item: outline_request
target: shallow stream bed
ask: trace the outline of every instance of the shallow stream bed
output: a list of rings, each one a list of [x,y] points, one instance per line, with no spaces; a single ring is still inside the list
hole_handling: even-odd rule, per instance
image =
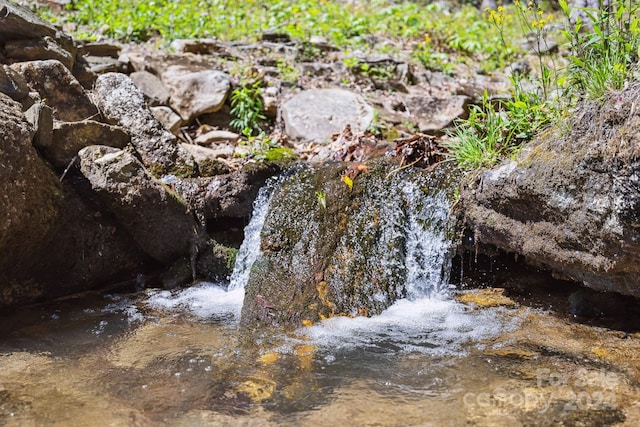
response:
[[[243,290],[226,291],[211,284],[201,284],[183,291],[148,291],[131,295],[88,295],[21,309],[0,318],[0,425],[130,426],[281,425],[303,426],[368,425],[385,426],[408,425],[578,425],[583,426],[640,425],[639,381],[640,377],[640,334],[584,325],[549,312],[523,306],[489,290],[464,292],[463,303],[442,295],[414,301],[401,300],[379,316],[371,318],[334,318],[284,334],[279,331],[243,331],[238,322]]]

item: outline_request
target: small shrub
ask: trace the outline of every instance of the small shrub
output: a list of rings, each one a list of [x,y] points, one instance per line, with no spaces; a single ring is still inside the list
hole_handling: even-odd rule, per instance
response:
[[[233,90],[230,97],[231,107],[230,113],[233,118],[230,124],[232,128],[246,135],[252,135],[261,131],[260,122],[267,119],[263,111],[263,103],[261,97],[260,81],[256,83],[239,87]]]

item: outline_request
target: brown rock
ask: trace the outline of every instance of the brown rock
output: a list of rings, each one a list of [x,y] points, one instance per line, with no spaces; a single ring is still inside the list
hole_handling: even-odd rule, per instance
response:
[[[47,60],[45,61],[34,61],[14,64],[10,67],[23,76],[30,88],[39,93],[42,99],[55,110],[54,118],[63,121],[80,121],[93,118],[98,115],[98,111],[89,98],[83,88],[67,68],[57,60]]]
[[[61,47],[52,37],[46,36],[40,39],[15,40],[5,43],[5,52],[8,57],[21,61],[48,60],[56,60],[62,63],[67,69],[72,70],[75,58],[74,55]]]
[[[166,105],[169,100],[169,91],[159,78],[147,71],[138,71],[133,73],[129,76],[137,87],[144,95],[150,106]]]
[[[93,189],[109,207],[118,220],[126,229],[143,251],[160,262],[172,262],[182,256],[190,253],[198,228],[193,216],[183,202],[163,184],[152,177],[132,154],[115,148],[102,146],[88,146],[79,152],[81,171],[91,184]]]
[[[48,161],[56,168],[65,168],[79,152],[82,148],[92,145],[103,145],[118,148],[123,148],[129,143],[130,139],[128,134],[118,127],[94,121],[89,120],[80,122],[56,122],[53,129],[52,145],[44,148],[43,152]]]
[[[176,136],[179,135],[181,126],[182,126],[183,122],[180,116],[176,113],[169,107],[165,106],[158,106],[156,107],[151,107],[150,110],[154,116],[162,125],[166,129]]]

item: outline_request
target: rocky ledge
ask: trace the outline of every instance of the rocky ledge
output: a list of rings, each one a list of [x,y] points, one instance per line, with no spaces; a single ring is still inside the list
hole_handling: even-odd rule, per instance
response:
[[[640,297],[639,277],[640,237],[640,116],[636,104],[640,91],[640,85],[635,83],[620,91],[610,94],[605,101],[582,103],[565,127],[547,131],[526,147],[516,158],[482,174],[463,194],[465,216],[477,244],[491,246],[505,252],[521,255],[526,263],[550,271],[556,278],[578,282],[593,289]]]

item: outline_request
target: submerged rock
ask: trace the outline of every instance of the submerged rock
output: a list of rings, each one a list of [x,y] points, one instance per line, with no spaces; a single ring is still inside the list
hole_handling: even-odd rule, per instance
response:
[[[578,107],[565,134],[559,131],[545,133],[519,154],[517,158],[482,174],[474,191],[465,195],[466,218],[479,243],[491,245],[508,252],[523,255],[529,264],[550,270],[559,278],[576,281],[597,290],[610,291],[640,297],[638,282],[640,275],[640,147],[640,114],[634,104],[640,95],[640,83],[610,95],[605,103],[586,103]]]
[[[415,169],[392,172],[393,167],[380,160],[368,164],[336,164],[305,170],[294,175],[275,188],[261,235],[261,253],[254,263],[248,280],[242,318],[246,325],[273,325],[294,326],[338,315],[373,315],[379,313],[397,299],[422,295],[439,289],[448,274],[449,246],[446,238],[452,178],[443,167],[430,174]],[[353,177],[350,188],[347,176]]]

